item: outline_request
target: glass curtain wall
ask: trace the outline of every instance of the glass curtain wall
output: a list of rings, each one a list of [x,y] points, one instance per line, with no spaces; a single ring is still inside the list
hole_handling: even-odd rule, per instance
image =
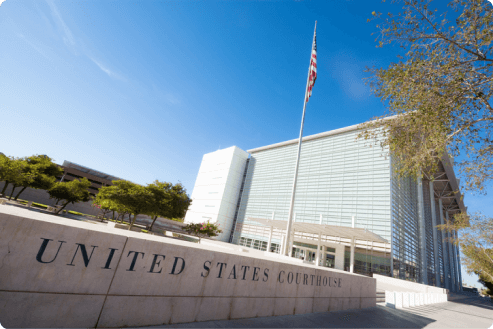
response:
[[[393,277],[412,281],[416,282],[420,282],[420,272],[421,256],[419,248],[420,235],[418,218],[418,187],[416,181],[409,177],[404,178],[398,177],[394,170],[393,172],[392,183],[392,238],[393,268]]]
[[[389,159],[382,155],[382,151],[378,144],[369,148],[368,142],[356,139],[358,132],[355,130],[303,142],[300,163],[294,209],[296,222],[319,223],[321,214],[323,224],[351,227],[352,223],[352,216],[356,216],[356,227],[366,228],[390,241],[391,231],[390,225],[391,207]],[[266,241],[268,236],[262,226],[257,233],[253,230],[244,233],[243,225],[261,226],[253,221],[249,221],[247,217],[260,218],[271,218],[274,211],[276,220],[287,220],[296,159],[297,143],[256,152],[252,152],[239,209],[232,243],[239,244],[241,237]],[[272,242],[280,244],[280,237],[275,237]]]

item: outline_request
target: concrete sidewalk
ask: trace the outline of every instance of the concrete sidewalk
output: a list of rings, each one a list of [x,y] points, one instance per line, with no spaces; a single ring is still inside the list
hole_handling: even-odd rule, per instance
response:
[[[310,314],[230,320],[200,322],[170,325],[166,326],[154,326],[149,328],[270,328],[489,328],[493,326],[493,303],[489,300],[479,297],[467,297],[448,302],[404,309],[392,309],[380,305],[371,308],[360,310]]]

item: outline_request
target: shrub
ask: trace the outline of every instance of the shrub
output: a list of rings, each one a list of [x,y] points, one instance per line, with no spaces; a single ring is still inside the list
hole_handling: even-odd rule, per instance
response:
[[[212,223],[208,222],[200,223],[191,223],[182,228],[183,230],[192,235],[199,237],[199,242],[201,237],[211,237],[216,236],[223,231],[219,229],[220,225],[216,223]]]

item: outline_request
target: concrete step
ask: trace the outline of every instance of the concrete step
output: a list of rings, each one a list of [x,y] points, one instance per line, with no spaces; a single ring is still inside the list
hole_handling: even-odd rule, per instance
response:
[[[376,294],[376,303],[384,303],[385,301],[385,292],[383,291],[377,291]]]

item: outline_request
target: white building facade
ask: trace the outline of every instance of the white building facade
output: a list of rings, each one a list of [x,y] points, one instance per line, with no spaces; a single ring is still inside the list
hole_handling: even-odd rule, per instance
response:
[[[457,290],[460,286],[460,260],[457,247],[449,243],[435,227],[458,211],[465,211],[458,189],[452,166],[448,157],[442,160],[440,173],[416,181],[410,178],[400,179],[394,174],[392,158],[385,155],[379,144],[369,145],[368,141],[356,138],[360,131],[356,125],[303,138],[294,208],[295,222],[365,229],[381,237],[372,241],[355,241],[354,272],[366,275],[376,273]],[[227,221],[232,230],[229,240],[233,243],[257,249],[279,252],[285,232],[269,228],[262,219],[287,221],[297,150],[297,139],[249,150],[250,158],[242,157],[243,164],[235,166],[235,187],[231,186],[231,195],[221,194],[228,202],[231,216]],[[322,237],[323,254],[320,261],[325,266],[334,267],[339,264],[340,269],[349,270],[351,239],[346,236],[338,236],[324,233]],[[316,236],[295,231],[292,255],[313,263],[317,249]],[[208,195],[204,184],[199,184],[200,178],[205,172],[201,167],[195,188],[199,185],[200,195]],[[208,215],[200,213],[202,208],[193,209],[195,218]],[[221,241],[228,241],[224,231]],[[192,205],[196,205],[194,188]]]
[[[249,154],[235,146],[229,148],[205,154],[202,161],[191,198],[192,204],[186,214],[185,222],[196,223],[200,223],[209,221],[218,223],[222,232],[216,239],[228,242],[230,237],[241,184]]]

